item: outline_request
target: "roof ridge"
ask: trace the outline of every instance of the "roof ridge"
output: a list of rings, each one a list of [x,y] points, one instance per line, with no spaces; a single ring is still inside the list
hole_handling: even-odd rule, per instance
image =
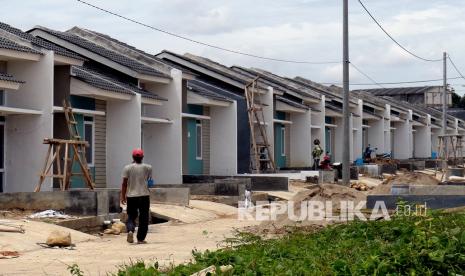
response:
[[[66,33],[69,33],[91,42],[104,48],[124,56],[135,61],[154,68],[161,71],[169,76],[171,67],[165,64],[160,60],[146,52],[126,43],[112,37],[106,34],[104,34],[91,30],[74,26],[74,27],[66,31]],[[139,58],[127,53],[128,51],[133,53],[139,56]],[[105,43],[101,41],[103,39]]]

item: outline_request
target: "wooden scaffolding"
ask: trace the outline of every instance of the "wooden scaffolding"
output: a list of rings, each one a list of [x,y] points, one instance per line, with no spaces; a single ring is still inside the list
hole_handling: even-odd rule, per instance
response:
[[[448,134],[444,135],[438,135],[438,153],[436,163],[436,167],[438,170],[438,160],[441,164],[440,169],[443,173],[441,179],[442,181],[444,177],[449,163],[447,162],[451,161],[454,167],[459,167],[464,168],[463,147],[463,135],[452,134]]]
[[[35,192],[40,191],[42,184],[47,177],[51,177],[53,179],[58,179],[61,190],[69,190],[71,182],[71,177],[78,175],[82,177],[88,188],[93,189],[95,188],[88,165],[86,158],[86,149],[89,145],[86,141],[82,141],[78,131],[76,120],[71,107],[65,100],[63,104],[64,113],[69,132],[70,140],[46,138],[43,143],[49,145],[43,169],[39,177],[39,182],[35,188]],[[73,172],[74,164],[78,164],[79,172]],[[55,168],[56,173],[52,172]]]
[[[245,86],[245,93],[247,105],[248,116],[251,138],[251,147],[250,151],[252,156],[250,164],[251,173],[259,173],[267,171],[270,172],[275,172],[276,168],[270,145],[268,141],[262,103],[258,91],[258,81],[259,77],[258,76]]]

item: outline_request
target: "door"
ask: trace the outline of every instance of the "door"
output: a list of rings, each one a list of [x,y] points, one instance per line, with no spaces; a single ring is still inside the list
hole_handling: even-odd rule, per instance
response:
[[[94,151],[95,143],[95,131],[94,118],[89,116],[85,116],[81,114],[74,114],[77,125],[78,132],[82,140],[86,141],[90,145],[86,149],[86,159],[93,181],[95,181]],[[85,188],[86,185],[81,175],[76,175],[71,178],[71,188]],[[76,160],[73,165],[72,172],[75,173],[81,173],[80,166]]]
[[[284,168],[286,165],[286,151],[285,147],[286,143],[285,139],[286,137],[286,129],[284,125],[282,124],[275,124],[274,134],[275,136],[275,145],[274,156],[277,169],[278,168]]]
[[[193,119],[188,119],[187,126],[188,153],[188,174],[195,175],[203,174],[202,138],[202,121]]]

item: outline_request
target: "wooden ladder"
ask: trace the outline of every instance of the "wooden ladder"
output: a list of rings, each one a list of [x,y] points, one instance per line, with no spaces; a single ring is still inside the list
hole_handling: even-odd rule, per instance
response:
[[[255,95],[258,91],[258,82],[259,76],[258,76],[245,86],[245,92],[251,138],[251,150],[252,156],[250,164],[251,172],[260,173],[264,171],[268,171],[275,172],[275,168],[276,168],[269,142],[267,137],[265,121],[263,111],[263,106],[261,102],[260,97]],[[265,156],[265,158],[261,158],[261,154]],[[258,127],[258,137],[256,131]],[[257,138],[262,138],[259,142]]]
[[[81,175],[89,189],[94,189],[95,185],[92,181],[91,175],[86,158],[86,147],[89,146],[87,142],[82,140],[77,127],[77,122],[70,104],[65,99],[63,102],[63,108],[67,125],[68,127],[70,138],[70,140],[45,138],[43,143],[49,145],[43,169],[39,177],[39,182],[35,189],[35,192],[40,191],[42,184],[47,177],[58,178],[61,190],[68,190],[70,187],[71,177],[75,175]],[[73,172],[73,166],[76,161],[79,166],[81,172]],[[53,168],[55,164],[57,173],[55,174],[50,172]],[[61,153],[63,149],[64,158],[62,162]]]

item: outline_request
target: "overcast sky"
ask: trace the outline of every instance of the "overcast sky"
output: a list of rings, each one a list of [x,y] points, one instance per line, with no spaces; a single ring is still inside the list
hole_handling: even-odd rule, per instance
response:
[[[258,0],[254,1],[240,0],[111,0],[85,0],[91,3],[157,27],[212,44],[248,53],[283,59],[314,61],[339,61],[342,56],[342,0],[288,0],[284,1]],[[183,41],[101,12],[73,0],[34,0],[12,1],[1,0],[0,20],[26,31],[36,25],[64,31],[74,26],[79,26],[107,34],[150,53],[157,53],[164,49],[182,53],[188,52],[204,56],[224,64],[263,68],[288,77],[302,76],[318,82],[342,82],[342,65],[313,65],[291,64],[260,60],[228,53]],[[433,59],[442,58],[442,51],[450,53],[458,67],[465,73],[465,0],[364,0],[365,4],[389,32],[406,47],[422,57]],[[421,62],[405,53],[388,39],[362,9],[356,0],[350,0],[350,60],[377,82],[403,81],[442,78],[442,63]],[[355,83],[371,83],[363,75],[351,69],[351,81]],[[449,80],[457,92],[462,95],[465,91],[465,80]],[[454,77],[459,75],[450,67],[449,76]],[[440,81],[432,84],[441,85]]]

